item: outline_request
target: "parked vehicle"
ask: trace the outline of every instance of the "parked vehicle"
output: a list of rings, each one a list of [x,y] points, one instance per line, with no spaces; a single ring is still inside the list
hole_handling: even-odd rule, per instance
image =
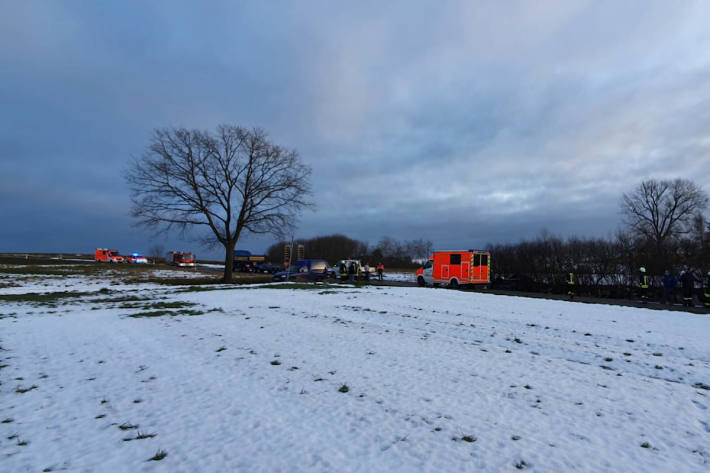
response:
[[[280,266],[272,264],[268,264],[264,263],[265,264],[257,264],[254,269],[255,269],[255,272],[267,274],[273,274],[281,271],[282,268]]]
[[[235,250],[233,256],[233,270],[240,272],[255,272],[257,265],[265,263],[266,257],[265,255],[253,255],[250,251],[244,250]]]
[[[181,267],[195,267],[196,263],[193,253],[189,252],[176,252],[172,251],[174,252],[169,252],[167,260],[170,264]]]
[[[346,268],[352,263],[356,265],[356,277],[359,279],[374,279],[375,273],[375,266],[368,266],[368,275],[365,274],[365,267],[361,264],[360,260],[351,259],[347,259],[338,261],[335,265],[329,268],[329,277],[338,279],[337,278],[341,278],[340,269],[341,264],[345,264]]]
[[[125,262],[124,257],[120,255],[118,250],[112,250],[104,248],[97,248],[95,251],[95,261],[107,262],[112,263],[121,263]]]
[[[455,288],[461,285],[484,284],[490,284],[490,253],[484,251],[469,250],[465,251],[436,251],[422,267],[416,271],[417,281],[420,286],[446,284],[450,287]]]
[[[233,271],[236,272],[248,272],[250,273],[255,271],[255,263],[253,263],[246,261],[233,261]]]
[[[312,259],[310,260],[299,260],[294,263],[285,271],[278,272],[273,275],[273,281],[284,281],[288,279],[299,280],[324,280],[328,275],[328,266],[327,261],[318,259]]]
[[[127,263],[138,264],[148,264],[148,259],[144,256],[137,252],[134,252],[127,256],[126,257],[126,261]]]

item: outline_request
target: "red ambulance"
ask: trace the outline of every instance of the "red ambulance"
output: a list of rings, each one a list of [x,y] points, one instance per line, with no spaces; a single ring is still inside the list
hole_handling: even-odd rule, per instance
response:
[[[417,282],[420,286],[445,284],[454,289],[461,285],[490,284],[490,252],[473,250],[460,250],[456,251],[435,251],[424,266],[416,271]]]
[[[98,262],[121,263],[125,262],[124,257],[120,255],[118,250],[114,250],[103,248],[97,248],[95,251],[95,261]]]

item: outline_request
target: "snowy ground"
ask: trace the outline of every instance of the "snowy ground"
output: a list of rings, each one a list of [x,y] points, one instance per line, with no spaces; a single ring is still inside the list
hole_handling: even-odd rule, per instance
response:
[[[416,281],[416,276],[414,272],[388,272],[383,274],[383,279],[386,281],[411,282]]]
[[[167,287],[154,284],[107,285],[115,276],[72,276],[47,287],[16,277],[16,284],[0,287],[0,471],[213,472],[236,471],[375,471],[698,472],[710,470],[710,317],[682,313],[511,297],[428,288],[279,285],[270,287]],[[168,456],[149,462],[159,450]]]

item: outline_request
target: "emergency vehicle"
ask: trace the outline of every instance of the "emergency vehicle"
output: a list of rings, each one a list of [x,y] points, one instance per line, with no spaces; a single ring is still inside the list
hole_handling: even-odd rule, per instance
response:
[[[125,258],[127,263],[138,264],[148,264],[148,261],[146,257],[137,252],[133,252]]]
[[[355,276],[359,279],[366,279],[370,278],[374,279],[375,272],[375,268],[373,265],[372,267],[368,266],[369,275],[365,275],[365,267],[361,264],[360,260],[351,259],[347,259],[338,261],[334,266],[330,267],[328,272],[330,277],[336,279],[341,277],[340,270],[341,265],[344,264],[346,269],[346,271],[350,264],[354,264],[356,269]]]
[[[418,285],[423,286],[428,284],[437,286],[441,284],[447,284],[450,288],[455,288],[461,285],[484,284],[490,284],[490,253],[485,251],[469,250],[460,250],[458,251],[435,251],[424,266],[418,269],[416,273]]]
[[[235,250],[233,254],[233,270],[243,272],[255,272],[258,265],[264,264],[266,260],[266,255],[253,255],[249,250]]]
[[[97,262],[122,263],[126,260],[119,254],[118,250],[112,250],[104,248],[97,248],[95,251],[95,261]]]
[[[173,252],[175,251],[169,253],[167,261],[171,264],[176,266],[183,267],[194,267],[196,263],[193,253],[187,252]]]

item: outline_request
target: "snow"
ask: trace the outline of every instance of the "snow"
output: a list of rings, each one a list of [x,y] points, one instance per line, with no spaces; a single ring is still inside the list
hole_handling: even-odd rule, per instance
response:
[[[225,266],[222,264],[204,263],[200,263],[197,265],[199,268],[203,268],[217,270],[223,271]]]
[[[0,424],[0,470],[16,472],[44,470],[133,472],[310,471],[598,471],[691,472],[708,471],[710,456],[710,352],[710,318],[686,313],[522,298],[430,288],[320,286],[308,290],[299,285],[217,286],[201,292],[143,283],[111,286],[109,295],[98,291],[111,277],[76,276],[42,290],[89,292],[84,297],[60,299],[56,304],[0,301],[0,418],[12,421]],[[203,314],[134,318],[129,315],[152,310],[151,304],[173,302]],[[38,287],[17,278],[22,287],[0,287],[0,295],[37,292]],[[162,461],[146,461],[160,449],[168,453]],[[109,300],[134,296],[147,300],[130,302]],[[137,432],[156,436],[136,440]]]
[[[383,280],[387,281],[408,282],[412,282],[416,281],[416,276],[414,272],[409,273],[407,272],[385,272],[383,275]]]

